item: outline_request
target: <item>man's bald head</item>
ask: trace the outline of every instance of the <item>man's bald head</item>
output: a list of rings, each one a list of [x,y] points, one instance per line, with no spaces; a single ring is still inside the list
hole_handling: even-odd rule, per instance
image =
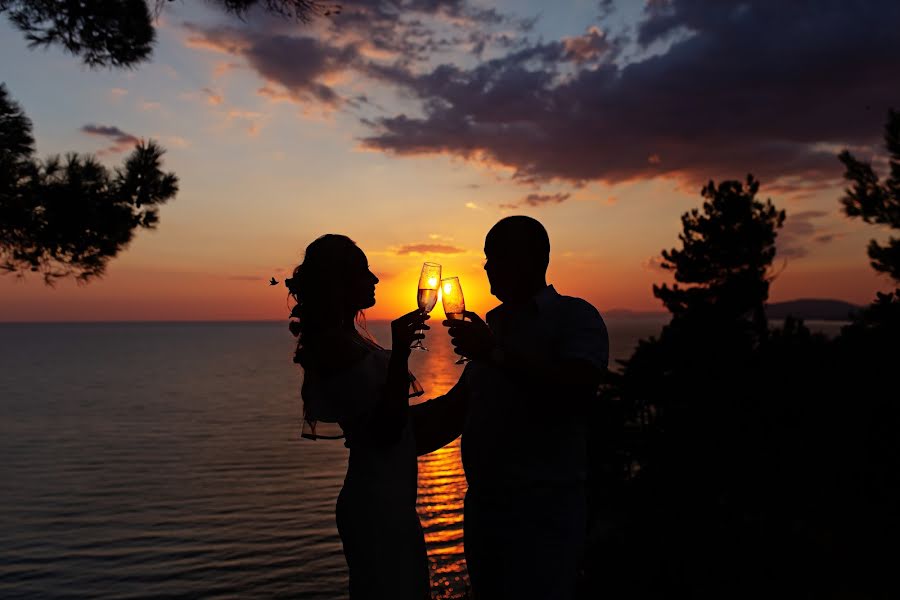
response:
[[[487,260],[485,266],[491,285],[491,292],[503,302],[524,300],[530,297],[546,285],[546,272],[549,262],[550,243],[547,231],[539,221],[528,216],[518,215],[504,218],[494,225],[486,236],[484,249]]]

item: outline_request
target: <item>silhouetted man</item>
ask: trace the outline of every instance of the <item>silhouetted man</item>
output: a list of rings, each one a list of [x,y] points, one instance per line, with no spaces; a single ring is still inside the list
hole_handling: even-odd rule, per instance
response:
[[[561,295],[545,281],[550,249],[547,232],[539,222],[526,216],[512,216],[499,221],[487,235],[484,248],[491,291],[503,304],[487,313],[487,324],[474,313],[466,312],[469,321],[445,321],[458,354],[471,358],[456,386],[446,395],[413,408],[419,454],[432,451],[462,434],[462,459],[468,483],[464,515],[465,555],[476,599],[565,599],[572,598],[586,530],[586,405],[595,399],[595,391],[608,361],[608,339],[605,324],[596,309],[584,300]]]

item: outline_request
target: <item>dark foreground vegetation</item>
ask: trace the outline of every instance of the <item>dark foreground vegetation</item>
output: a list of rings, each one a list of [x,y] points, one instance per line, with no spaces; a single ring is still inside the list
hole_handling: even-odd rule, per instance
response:
[[[879,296],[832,340],[811,333],[801,321],[789,318],[781,328],[770,328],[765,313],[776,235],[786,216],[769,202],[757,201],[758,183],[749,176],[746,182],[709,183],[703,190],[704,205],[682,216],[681,248],[663,252],[664,267],[673,271],[677,285],[653,287],[672,317],[659,337],[643,341],[600,390],[591,445],[591,542],[585,565],[584,598],[748,597],[896,598],[896,543],[900,529],[900,406],[896,375],[900,362],[900,290]],[[890,175],[881,182],[871,167],[845,152],[840,155],[849,186],[842,201],[846,215],[900,230],[900,113],[890,112],[885,137],[890,157]],[[873,240],[867,249],[873,268],[900,281],[900,241],[892,238],[885,244]]]

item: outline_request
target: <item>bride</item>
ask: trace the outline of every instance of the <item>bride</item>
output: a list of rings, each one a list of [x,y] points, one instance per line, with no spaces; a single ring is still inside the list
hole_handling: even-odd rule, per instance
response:
[[[296,303],[291,315],[291,330],[298,338],[294,361],[303,366],[303,437],[313,438],[344,438],[350,453],[347,474],[336,503],[336,521],[349,569],[350,599],[388,598],[421,600],[430,597],[429,571],[423,533],[416,511],[417,479],[417,450],[410,423],[408,397],[423,393],[407,367],[410,343],[423,337],[427,316],[417,309],[391,322],[392,352],[379,346],[366,332],[361,310],[374,306],[377,277],[370,271],[365,254],[348,236],[328,234],[313,241],[306,249],[304,259],[285,283]]]

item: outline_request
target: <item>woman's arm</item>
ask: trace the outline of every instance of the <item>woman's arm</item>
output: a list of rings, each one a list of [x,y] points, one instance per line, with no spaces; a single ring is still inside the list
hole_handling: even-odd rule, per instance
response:
[[[423,338],[424,334],[416,332],[421,329],[428,329],[424,322],[429,316],[416,309],[392,322],[392,349],[388,367],[388,373],[383,392],[379,395],[372,419],[370,434],[376,436],[381,442],[394,443],[399,439],[408,420],[409,400],[409,380],[408,359],[410,355],[410,346],[414,340]]]
[[[432,452],[448,444],[461,435],[465,422],[469,399],[469,394],[464,374],[454,387],[444,395],[410,407],[417,452],[418,456]]]

